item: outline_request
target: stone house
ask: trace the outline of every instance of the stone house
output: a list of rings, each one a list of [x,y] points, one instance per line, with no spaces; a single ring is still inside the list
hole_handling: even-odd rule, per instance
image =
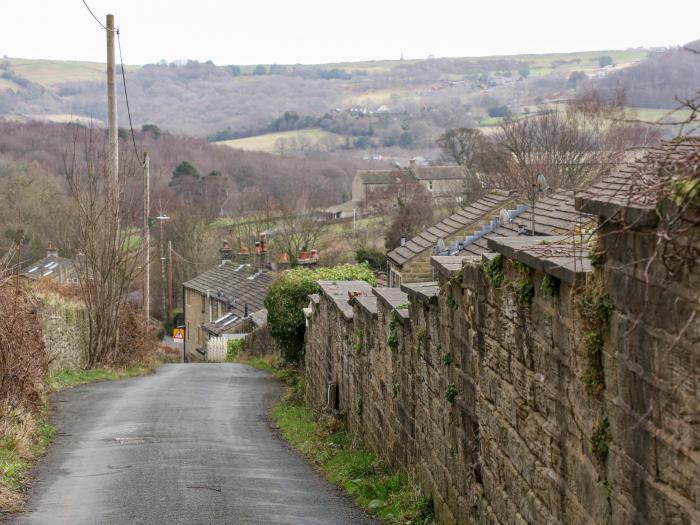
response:
[[[47,247],[46,257],[32,263],[23,268],[20,274],[23,278],[34,281],[41,279],[48,279],[53,280],[61,284],[77,284],[79,280],[78,272],[74,260],[59,256],[58,250],[50,242]]]
[[[419,184],[424,186],[435,199],[440,199],[459,196],[464,192],[468,174],[466,168],[459,166],[419,166],[412,160],[410,166],[405,168],[395,168],[384,170],[358,170],[353,180],[352,187],[352,201],[363,208],[369,206],[376,201],[385,201],[395,197],[405,195]]]
[[[517,203],[515,198],[503,193],[493,192],[439,222],[388,253],[389,273],[389,287],[397,287],[404,283],[413,282],[430,281],[434,278],[430,262],[430,258],[434,253],[436,245],[440,239],[446,245],[461,239],[479,229],[483,223],[487,223],[498,216],[502,209],[515,208]]]
[[[255,324],[252,319],[265,319],[264,300],[276,274],[271,270],[267,260],[267,252],[263,236],[262,242],[256,242],[255,254],[239,253],[234,255],[226,242],[220,252],[220,264],[183,283],[185,330],[185,351],[187,356],[200,357],[205,355],[207,342],[212,337],[219,337],[228,334],[248,332]]]
[[[407,241],[404,245],[389,252],[389,286],[397,287],[405,283],[433,281],[435,277],[430,258],[434,255],[479,255],[488,252],[487,241],[493,238],[532,235],[533,215],[530,205],[525,204],[515,197],[491,192],[485,197],[447,218]],[[576,210],[574,206],[574,192],[562,190],[545,194],[535,202],[534,223],[535,236],[564,235],[593,222],[593,217]]]

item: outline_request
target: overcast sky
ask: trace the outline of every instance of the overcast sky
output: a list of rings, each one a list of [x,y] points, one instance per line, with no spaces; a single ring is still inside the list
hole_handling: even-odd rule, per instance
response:
[[[700,38],[700,29],[697,23],[698,0],[477,0],[350,0],[88,0],[88,4],[101,20],[108,11],[113,13],[121,30],[124,61],[132,65],[179,59],[213,60],[216,64],[297,63],[319,63],[379,59],[413,58],[557,52],[616,49],[644,46],[678,45]],[[103,34],[80,0],[0,0],[0,54],[12,57],[104,61],[104,43]]]

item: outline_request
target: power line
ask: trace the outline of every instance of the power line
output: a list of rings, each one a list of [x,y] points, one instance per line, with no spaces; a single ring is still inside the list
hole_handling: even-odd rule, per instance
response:
[[[123,81],[124,90],[129,123],[133,146],[136,157],[139,162],[143,163],[142,159],[138,152],[138,148],[137,148],[130,110],[126,79],[125,76],[125,68],[123,60],[121,47],[120,34],[118,29],[116,33],[119,51],[121,68],[121,73]]]
[[[109,30],[108,29],[97,17],[91,9],[87,3],[86,0],[82,0],[86,8],[90,14],[94,19],[100,26],[100,27],[105,30]],[[116,30],[113,29],[112,31],[116,31],[118,34],[118,29]]]
[[[125,69],[121,47],[120,32],[119,28],[113,29],[108,29],[99,19],[94,13],[85,0],[82,1],[85,7],[93,18],[103,30],[109,30],[116,33],[119,51],[121,70],[126,103],[130,130],[135,156],[139,162],[143,163],[144,161],[140,155],[137,148],[130,109],[127,86],[125,75]]]

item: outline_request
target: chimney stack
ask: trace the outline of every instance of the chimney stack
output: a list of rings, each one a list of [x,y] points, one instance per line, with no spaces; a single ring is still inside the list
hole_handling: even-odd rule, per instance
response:
[[[283,271],[289,269],[290,266],[288,254],[284,251],[280,256],[278,263],[278,271]]]
[[[400,245],[401,247],[405,246],[406,242],[406,235],[404,234],[402,234],[400,240]]]
[[[222,246],[219,251],[220,253],[220,258],[221,264],[226,264],[227,262],[232,260],[232,251],[227,240],[224,240]]]
[[[416,167],[416,160],[415,158],[411,158],[409,162],[410,164],[410,168],[412,169]]]
[[[262,259],[262,247],[260,241],[256,241],[255,243],[254,254],[254,269],[257,270],[261,267]]]
[[[58,257],[58,249],[54,247],[52,243],[49,241],[47,248],[46,257]]]

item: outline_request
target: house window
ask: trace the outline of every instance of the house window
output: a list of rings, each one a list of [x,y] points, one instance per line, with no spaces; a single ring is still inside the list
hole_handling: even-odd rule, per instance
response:
[[[431,191],[433,191],[433,181],[431,180],[429,181],[428,182],[428,189]]]
[[[206,297],[203,295],[200,296],[201,300],[201,313],[206,313]]]

